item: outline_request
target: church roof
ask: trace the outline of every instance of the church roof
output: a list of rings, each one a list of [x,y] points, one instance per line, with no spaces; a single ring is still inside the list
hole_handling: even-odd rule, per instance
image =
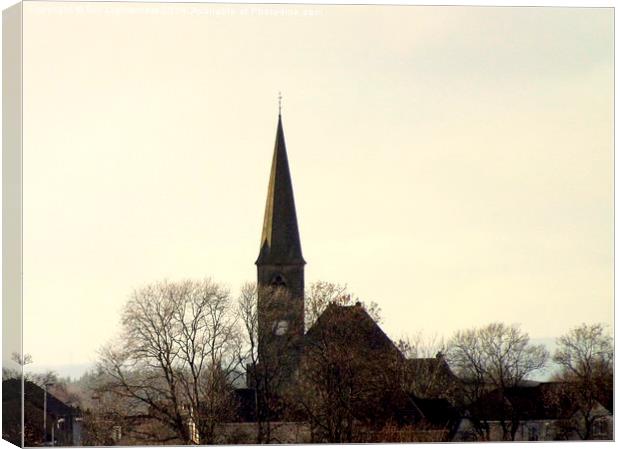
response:
[[[44,389],[29,380],[24,380],[23,387],[23,401],[30,406],[43,410],[44,406]],[[48,392],[47,395],[47,411],[48,415],[53,415],[58,417],[77,414],[77,410],[63,402]],[[2,382],[3,402],[12,401],[21,402],[22,398],[22,386],[21,379],[9,379]]]
[[[347,344],[350,348],[354,345],[363,347],[365,350],[403,357],[392,341],[372,318],[360,303],[349,307],[331,303],[328,306],[306,333],[305,338],[305,346],[311,346],[327,338],[334,341]]]
[[[280,264],[287,265],[294,264],[301,265],[305,264],[302,253],[294,200],[293,190],[282,123],[281,115],[279,115],[274,151],[269,182],[261,242],[260,252],[256,264]]]

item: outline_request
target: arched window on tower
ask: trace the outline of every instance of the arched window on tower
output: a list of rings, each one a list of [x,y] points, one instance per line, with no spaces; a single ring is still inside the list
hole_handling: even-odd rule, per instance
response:
[[[276,274],[272,279],[270,285],[277,288],[280,287],[285,287],[287,286],[285,278],[280,274]]]

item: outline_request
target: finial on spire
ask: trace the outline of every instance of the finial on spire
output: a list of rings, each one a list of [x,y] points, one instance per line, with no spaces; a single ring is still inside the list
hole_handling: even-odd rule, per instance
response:
[[[282,101],[282,96],[281,92],[278,92],[278,101],[279,115],[281,115]]]

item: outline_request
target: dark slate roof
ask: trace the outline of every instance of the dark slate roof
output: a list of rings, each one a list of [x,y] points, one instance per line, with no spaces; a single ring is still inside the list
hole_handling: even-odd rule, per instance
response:
[[[414,372],[426,373],[433,372],[433,373],[440,372],[451,378],[458,379],[454,374],[445,360],[443,356],[438,356],[431,358],[415,358],[407,359],[407,363],[410,370]]]
[[[418,375],[422,377],[435,376],[433,377],[441,376],[445,381],[454,382],[461,382],[461,379],[456,376],[443,356],[444,355],[439,355],[433,358],[412,358],[406,360],[408,371],[414,375]]]
[[[384,332],[361,305],[345,306],[338,305],[331,303],[307,332],[304,340],[306,346],[310,346],[325,337],[336,339],[340,338],[352,345],[356,344],[361,345],[368,350],[395,354],[402,357],[401,353],[392,341]]]
[[[562,419],[571,417],[577,410],[575,403],[567,394],[563,393],[562,384],[553,382],[543,382],[532,385],[512,387],[504,390],[502,406],[502,395],[499,389],[491,391],[469,407],[471,413],[479,418],[489,420],[499,420],[504,413],[514,411],[520,419],[525,420]]]
[[[410,368],[417,370],[423,370],[438,369],[440,368],[441,360],[437,358],[414,358],[406,360]]]
[[[256,264],[297,264],[301,265],[305,264],[302,253],[291,178],[281,117],[278,117],[277,132],[270,176],[261,241],[260,252]]]
[[[43,410],[44,396],[44,390],[40,387],[32,382],[26,380],[24,383],[24,401],[39,409]],[[49,415],[62,416],[76,414],[77,410],[67,405],[48,392],[47,395],[47,411]],[[2,388],[3,402],[10,401],[19,401],[21,394],[21,379],[9,379],[2,382]]]

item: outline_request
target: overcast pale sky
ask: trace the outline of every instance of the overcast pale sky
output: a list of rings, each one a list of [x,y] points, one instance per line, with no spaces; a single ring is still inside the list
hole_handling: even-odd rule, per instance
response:
[[[278,91],[283,91],[283,118],[306,266],[306,282],[327,280],[346,284],[361,299],[378,302],[383,310],[383,327],[391,337],[418,332],[444,334],[496,320],[520,324],[534,338],[553,338],[583,321],[612,324],[613,294],[613,9],[575,8],[414,7],[157,4],[63,4],[30,2],[24,8],[24,347],[40,367],[94,362],[97,349],[119,331],[119,313],[131,290],[154,280],[211,277],[237,292],[242,282],[254,280],[269,170],[276,128]]]

